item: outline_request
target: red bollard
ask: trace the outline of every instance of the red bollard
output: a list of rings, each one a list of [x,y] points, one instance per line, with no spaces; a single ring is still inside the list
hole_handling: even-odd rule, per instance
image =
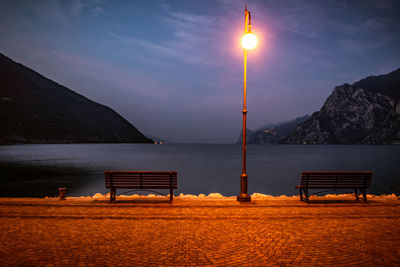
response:
[[[58,189],[59,191],[59,200],[67,200],[65,199],[66,195],[66,188],[60,188]]]

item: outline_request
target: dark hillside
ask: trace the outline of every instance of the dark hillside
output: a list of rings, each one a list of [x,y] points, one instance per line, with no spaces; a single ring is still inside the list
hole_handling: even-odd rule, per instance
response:
[[[151,142],[131,124],[110,108],[95,102],[55,82],[24,66],[13,61],[0,53],[0,143],[4,144],[13,143],[79,143],[102,142],[120,142],[147,143]]]

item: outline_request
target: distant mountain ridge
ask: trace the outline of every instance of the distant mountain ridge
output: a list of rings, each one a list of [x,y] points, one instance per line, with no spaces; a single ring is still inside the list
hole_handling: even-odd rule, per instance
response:
[[[247,129],[246,136],[246,144],[275,144],[279,142],[279,140],[285,137],[291,133],[295,128],[295,127],[309,118],[306,114],[305,116],[299,117],[293,120],[289,121],[275,123],[269,124],[259,129],[254,131]],[[236,144],[242,144],[242,132]]]
[[[309,119],[297,126],[293,132],[288,136],[280,141],[280,143],[287,144],[400,144],[400,68],[388,74],[376,76],[371,76],[354,83],[353,85],[345,84],[335,87],[332,93],[327,99],[320,111],[313,113]]]
[[[55,82],[1,54],[0,55],[0,144],[27,143],[79,143],[106,142],[149,143],[153,142],[141,133],[131,124],[111,108],[95,102]]]
[[[361,88],[370,92],[377,93],[390,96],[392,98],[396,99],[400,99],[400,68],[394,71],[393,71],[388,74],[384,75],[372,76],[372,75],[357,82],[353,83],[352,87],[357,88]]]

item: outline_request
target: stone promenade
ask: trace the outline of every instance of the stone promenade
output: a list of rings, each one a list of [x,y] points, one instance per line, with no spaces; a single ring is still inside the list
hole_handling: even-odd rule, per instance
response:
[[[255,199],[250,203],[243,204],[236,202],[234,198],[210,198],[202,199],[178,198],[170,205],[165,198],[151,198],[121,199],[115,204],[109,204],[106,199],[69,199],[65,201],[54,199],[12,199],[0,198],[0,266],[239,266],[400,266],[400,200],[372,200],[367,204],[350,199],[335,200],[322,198],[316,198],[310,205],[294,199],[282,200]]]

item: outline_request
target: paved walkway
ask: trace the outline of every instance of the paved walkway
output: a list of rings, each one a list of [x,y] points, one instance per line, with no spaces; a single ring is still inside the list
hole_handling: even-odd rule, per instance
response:
[[[176,199],[172,205],[159,198],[149,199],[123,200],[115,204],[108,204],[106,200],[75,200],[59,201],[55,199],[0,199],[0,266],[54,266],[110,266],[114,265],[129,266],[183,265],[188,266],[220,265],[267,266],[314,266],[318,265],[331,266],[400,266],[400,200],[371,201],[368,205],[352,200],[334,201],[321,199],[309,205],[296,200],[256,200],[247,204],[237,203],[233,198],[204,200]]]

